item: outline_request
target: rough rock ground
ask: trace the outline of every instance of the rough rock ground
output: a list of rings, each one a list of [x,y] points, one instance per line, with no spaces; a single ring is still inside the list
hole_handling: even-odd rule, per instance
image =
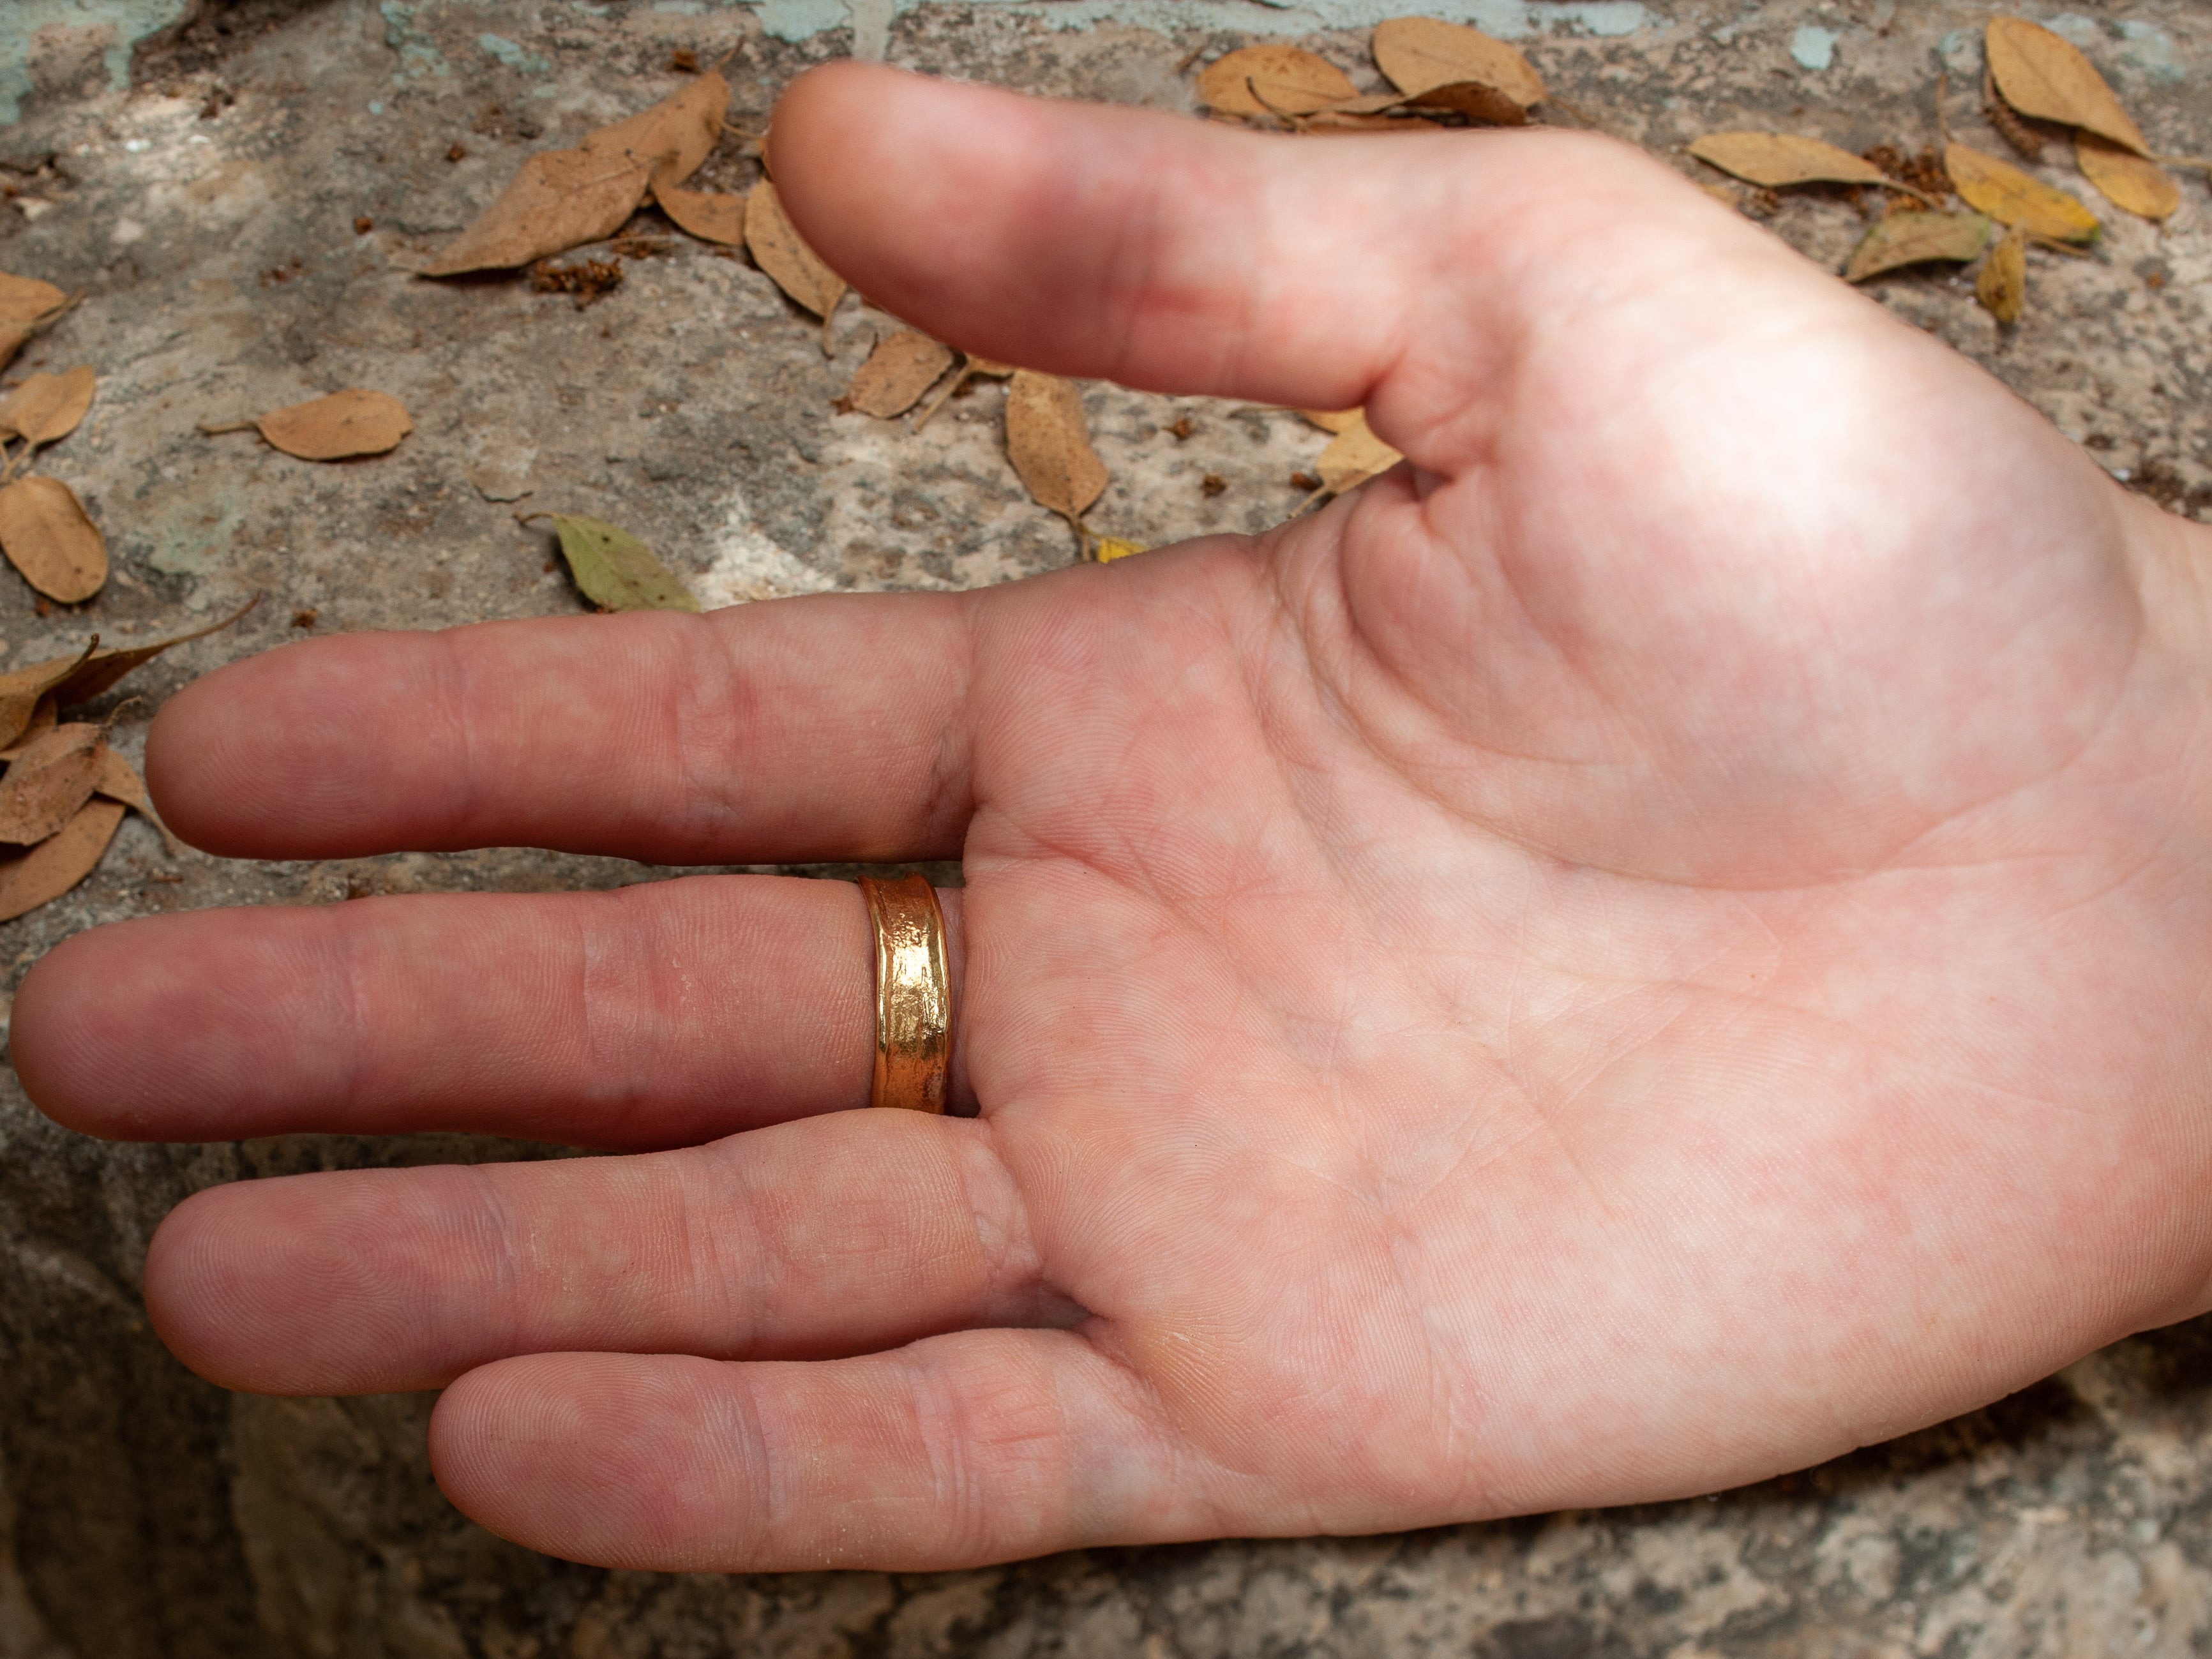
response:
[[[192,674],[315,628],[420,627],[579,609],[531,507],[594,513],[641,532],[713,604],[828,587],[957,587],[1020,577],[1073,556],[1068,530],[1025,500],[998,448],[999,386],[981,384],[919,434],[829,408],[886,319],[848,301],[825,359],[812,327],[747,264],[641,216],[623,285],[589,307],[514,280],[432,284],[410,274],[528,154],[672,90],[673,52],[736,52],[734,120],[756,124],[793,73],[857,46],[900,63],[1052,93],[1189,108],[1192,60],[1261,36],[1297,39],[1371,84],[1362,23],[1400,8],[1360,0],[1055,0],[1023,5],[766,0],[757,11],[711,0],[15,0],[0,33],[0,266],[83,291],[84,302],[13,371],[94,364],[100,399],[48,466],[84,495],[116,555],[108,589],[79,611],[49,609],[0,572],[0,665],[174,629],[266,592],[250,622],[142,672],[118,735],[135,754],[149,708]],[[428,1477],[422,1397],[286,1401],[226,1395],[182,1372],[145,1327],[137,1288],[144,1240],[171,1204],[206,1183],[301,1169],[547,1153],[483,1140],[307,1139],[176,1148],[99,1146],[52,1128],[8,1077],[0,1099],[0,1659],[224,1656],[1145,1655],[1996,1655],[2198,1651],[2212,1644],[2212,1322],[2135,1338],[1992,1409],[1801,1475],[1704,1501],[1380,1538],[1106,1551],[946,1577],[682,1577],[580,1569],[502,1544],[452,1513]],[[1459,0],[1433,10],[1520,36],[1553,87],[1601,125],[1667,155],[1704,130],[1765,125],[1863,146],[1932,143],[1935,71],[1974,84],[1983,5],[1793,0]],[[2106,210],[2106,240],[2089,259],[2035,256],[2027,325],[2002,337],[1958,278],[1917,273],[1875,285],[1883,301],[1997,373],[2125,480],[2199,515],[2212,512],[2205,283],[2212,268],[2212,197],[2197,177],[2164,231]],[[609,886],[673,872],[514,849],[310,866],[173,860],[135,819],[82,888],[0,931],[6,984],[68,933],[131,914],[233,902],[329,902],[362,892]],[[1092,517],[1100,531],[1148,542],[1272,522],[1324,441],[1289,414],[1091,386],[1085,396],[1114,483]],[[2026,12],[2090,46],[2158,143],[2203,153],[2212,13],[2181,0]],[[389,458],[322,468],[195,428],[354,383],[398,393],[419,429]],[[1747,209],[1833,268],[1863,227],[1846,194],[1738,192]],[[754,174],[734,137],[707,166],[705,183],[740,189]],[[1962,93],[1954,121],[2002,152]]]

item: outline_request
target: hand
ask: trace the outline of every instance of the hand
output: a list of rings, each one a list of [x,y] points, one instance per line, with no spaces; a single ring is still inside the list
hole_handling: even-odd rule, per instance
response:
[[[779,173],[802,231],[868,295],[958,345],[1063,373],[1311,408],[1360,404],[1411,463],[1311,519],[971,594],[799,599],[692,617],[581,618],[304,643],[233,666],[178,696],[156,723],[149,765],[172,823],[218,853],[298,859],[520,842],[682,862],[963,858],[957,1042],[971,1120],[860,1111],[871,1038],[866,911],[848,884],[708,877],[599,895],[420,897],[138,921],[70,940],[22,986],[14,1042],[26,1087],[61,1121],[103,1135],[182,1139],[458,1127],[653,1152],[613,1158],[307,1176],[202,1193],[164,1224],[147,1267],[149,1309],[185,1362],[231,1387],[295,1393],[447,1388],[431,1431],[445,1490],[495,1532],[580,1561],[657,1568],[952,1567],[1091,1543],[1384,1528],[1687,1493],[1760,1478],[1974,1407],[2123,1334],[2212,1306],[2208,738],[2204,534],[2129,498],[2005,390],[1648,160],[1600,140],[1545,132],[1287,141],[838,66],[802,81],[776,114]]]

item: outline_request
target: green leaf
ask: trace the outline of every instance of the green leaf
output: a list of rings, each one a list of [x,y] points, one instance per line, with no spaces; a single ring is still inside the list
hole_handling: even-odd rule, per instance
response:
[[[616,526],[586,517],[553,514],[550,517],[574,580],[586,597],[605,611],[664,610],[699,612],[700,604],[639,538]]]

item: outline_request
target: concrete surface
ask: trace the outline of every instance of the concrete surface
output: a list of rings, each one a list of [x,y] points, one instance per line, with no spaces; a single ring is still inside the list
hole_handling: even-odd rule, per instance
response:
[[[587,308],[516,280],[427,283],[409,272],[495,193],[522,156],[666,94],[672,52],[736,52],[732,120],[754,125],[794,71],[847,50],[1052,93],[1188,108],[1194,60],[1261,35],[1299,39],[1372,84],[1361,24],[1402,8],[1370,0],[1036,0],[1031,3],[663,0],[6,0],[0,27],[0,267],[83,291],[84,302],[11,371],[92,363],[101,380],[92,417],[47,463],[85,495],[115,555],[108,589],[76,613],[40,607],[13,574],[0,574],[0,665],[192,623],[260,589],[270,597],[241,629],[178,652],[125,686],[149,699],[118,729],[134,751],[149,708],[193,673],[315,628],[421,627],[580,607],[520,507],[594,513],[635,529],[714,605],[824,587],[953,587],[1021,577],[1073,556],[1070,532],[1025,500],[999,450],[999,386],[955,400],[922,434],[829,408],[885,319],[847,301],[825,360],[812,329],[748,264],[641,216],[622,287]],[[183,1373],[144,1326],[137,1288],[143,1241],[167,1206],[206,1183],[298,1169],[550,1153],[478,1140],[314,1138],[173,1149],[96,1146],[33,1114],[8,1075],[0,1098],[0,1659],[272,1656],[1144,1655],[1946,1655],[2185,1653],[2212,1646],[2212,1324],[2136,1338],[1993,1409],[1802,1475],[1705,1501],[1382,1538],[1100,1552],[949,1577],[679,1577],[583,1570],[504,1545],[454,1516],[426,1472],[423,1397],[285,1401],[228,1396]],[[1460,0],[1430,10],[1519,36],[1553,87],[1603,126],[1664,153],[1713,128],[1771,125],[1860,147],[1931,143],[1934,73],[1978,80],[1977,4]],[[2034,255],[2027,325],[2002,339],[1957,278],[1916,273],[1877,286],[1886,303],[1992,368],[2130,483],[2201,515],[2212,512],[2205,305],[2212,203],[2199,176],[2164,231],[2106,210],[2107,239],[2089,259]],[[0,931],[6,984],[69,932],[131,914],[228,902],[334,902],[355,892],[605,886],[671,872],[515,850],[299,866],[172,859],[135,819],[80,890]],[[1273,520],[1325,441],[1291,415],[1091,386],[1085,397],[1114,483],[1092,517],[1099,531],[1150,542]],[[2212,9],[2175,0],[2034,14],[2091,46],[2156,143],[2211,149]],[[356,383],[402,397],[418,430],[389,458],[320,467],[193,428]],[[1842,191],[1762,199],[1744,205],[1832,268],[1863,228]],[[705,184],[741,189],[755,173],[734,137],[707,164]],[[1960,94],[1953,118],[2001,150]]]

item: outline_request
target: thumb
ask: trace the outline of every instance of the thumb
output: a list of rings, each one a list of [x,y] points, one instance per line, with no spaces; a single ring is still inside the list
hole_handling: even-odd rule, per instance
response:
[[[1622,276],[1619,259],[1649,261],[1671,246],[1709,261],[1717,240],[1758,264],[1800,262],[1662,167],[1613,142],[1564,132],[1454,132],[1326,138],[1268,137],[1155,112],[1051,101],[847,62],[813,70],[787,91],[774,115],[778,181],[799,230],[832,265],[874,300],[920,326],[988,357],[1144,388],[1328,409],[1365,404],[1387,376],[1448,382],[1455,392],[1492,382],[1530,306],[1603,301]]]

